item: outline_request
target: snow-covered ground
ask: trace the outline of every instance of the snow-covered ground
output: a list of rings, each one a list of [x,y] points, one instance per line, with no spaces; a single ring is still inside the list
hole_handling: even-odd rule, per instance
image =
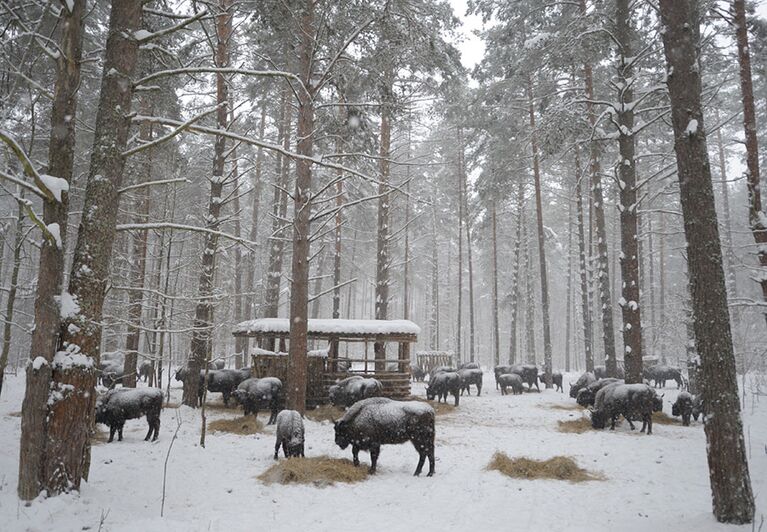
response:
[[[726,528],[712,518],[703,429],[699,422],[690,427],[655,425],[652,437],[629,431],[625,423],[619,429],[573,434],[558,433],[556,423],[582,414],[554,408],[550,405],[575,403],[567,395],[551,391],[504,397],[494,389],[491,372],[485,374],[485,395],[464,397],[457,412],[437,418],[436,476],[412,478],[418,455],[410,444],[382,448],[377,476],[361,483],[326,487],[265,485],[255,478],[273,463],[274,427],[255,437],[209,432],[205,449],[199,447],[199,413],[185,409],[164,409],[159,441],[152,443],[142,441],[147,429],[145,420],[128,421],[123,442],[94,445],[90,480],[79,494],[58,497],[24,506],[16,497],[20,419],[18,415],[23,395],[24,376],[7,376],[0,407],[0,530],[7,532],[20,530],[59,531],[91,530],[126,531],[283,531],[406,531],[473,530],[664,531],[751,530],[751,526]],[[606,480],[573,484],[561,481],[512,479],[484,469],[496,449],[513,456],[543,458],[569,454],[584,468],[603,474]],[[767,509],[767,405],[748,405],[744,414],[753,486],[757,499],[757,522]],[[350,458],[351,450],[342,451],[334,445],[332,424],[306,421],[307,456],[326,455]],[[178,415],[183,422],[169,460],[165,518],[160,518],[163,466]],[[677,390],[665,389],[664,410],[669,413]],[[240,415],[232,411],[209,411],[210,419]],[[424,395],[423,384],[416,384],[413,393]],[[362,453],[363,466],[369,464],[369,455]]]

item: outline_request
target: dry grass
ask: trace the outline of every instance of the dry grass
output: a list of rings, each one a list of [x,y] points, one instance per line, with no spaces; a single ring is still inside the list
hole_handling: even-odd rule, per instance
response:
[[[452,396],[449,396],[448,403],[433,401],[429,401],[423,397],[413,396],[411,395],[403,400],[410,401],[419,401],[424,402],[430,405],[434,409],[437,416],[451,414],[455,412],[456,408],[453,404],[453,400]]]
[[[510,477],[532,480],[537,479],[543,479],[564,480],[572,482],[579,482],[595,480],[602,480],[602,477],[579,467],[572,458],[565,456],[556,456],[547,460],[536,460],[523,457],[511,458],[501,452],[496,452],[486,469],[498,471]]]
[[[235,418],[219,419],[208,422],[208,430],[212,432],[224,432],[241,435],[252,435],[263,431],[264,425],[253,416],[243,416]]]
[[[654,424],[668,425],[681,425],[681,418],[677,419],[669,416],[663,412],[654,412],[652,415],[652,419]]]
[[[573,404],[568,403],[564,404],[559,403],[555,404],[549,404],[540,405],[538,407],[551,409],[555,410],[570,411],[582,411],[584,407],[582,407],[576,403],[571,403]]]
[[[328,421],[338,421],[344,414],[344,410],[341,409],[329,404],[317,406],[315,409],[305,411],[306,418],[319,422]]]
[[[320,486],[331,485],[337,482],[352,483],[364,480],[368,477],[368,468],[363,466],[355,467],[351,461],[346,459],[336,459],[325,456],[320,457],[283,459],[271,466],[257,478],[267,484],[277,483],[282,484],[312,484]]]
[[[5,415],[9,417],[13,417],[20,418],[21,416],[21,411],[13,411],[15,412],[10,412]]]
[[[584,415],[574,419],[564,420],[566,421],[559,420],[557,423],[559,432],[568,433],[574,433],[581,434],[593,430],[591,420],[589,417]]]

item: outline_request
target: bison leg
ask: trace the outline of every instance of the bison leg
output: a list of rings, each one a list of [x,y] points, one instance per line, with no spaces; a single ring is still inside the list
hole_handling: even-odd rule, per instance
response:
[[[646,414],[647,418],[647,422],[648,426],[647,435],[651,435],[652,433],[652,414],[650,413],[651,414]]]
[[[124,421],[117,426],[118,437],[118,441],[122,441],[123,437],[123,433]]]
[[[281,443],[282,443],[280,439],[278,437],[276,440],[273,458],[274,460],[278,460],[278,454],[280,447]]]
[[[454,406],[459,406],[459,395],[456,391],[454,394],[455,399]],[[447,401],[447,397],[446,396],[446,400],[445,403]]]
[[[108,443],[110,443],[113,441],[115,433],[117,429],[117,426],[115,425],[110,425],[110,437],[109,435]]]
[[[370,474],[376,474],[376,468],[378,457],[380,453],[380,445],[372,445],[370,449],[371,465],[369,471]]]
[[[288,447],[288,443],[286,439],[283,439],[282,444],[283,452],[285,459],[293,455],[290,452]]]
[[[539,393],[540,393],[540,390],[539,385],[536,379],[535,384],[536,388]],[[531,386],[530,389],[532,388]]]
[[[144,441],[149,441],[152,434],[154,430],[153,422],[151,419],[147,419],[149,428],[145,438]]]
[[[359,448],[357,445],[353,445],[352,448],[353,459],[353,463],[354,467],[359,466]]]
[[[426,457],[426,453],[420,449],[418,450],[419,454],[419,459],[416,470],[415,471],[414,476],[418,476],[421,474],[423,466],[425,462]]]
[[[223,400],[225,407],[228,407],[229,399],[230,395],[228,391],[224,391],[222,392],[223,398]]]
[[[635,430],[635,427],[632,421],[630,416],[624,416],[624,417],[628,422],[630,426],[631,430]]]

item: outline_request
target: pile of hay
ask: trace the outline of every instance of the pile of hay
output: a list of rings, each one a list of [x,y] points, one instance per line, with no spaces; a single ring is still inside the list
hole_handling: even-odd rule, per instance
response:
[[[654,424],[669,425],[681,425],[681,418],[677,419],[669,416],[664,412],[653,412],[652,419]],[[641,425],[641,420],[639,422]]]
[[[307,410],[305,413],[305,417],[314,421],[320,422],[327,421],[338,421],[344,414],[344,410],[329,404],[321,405],[311,410]]]
[[[208,430],[211,432],[226,432],[241,435],[250,435],[262,432],[264,427],[263,424],[254,417],[249,415],[235,418],[229,418],[213,420],[208,423]]]
[[[563,421],[559,420],[557,423],[559,432],[568,433],[574,433],[581,434],[593,430],[591,420],[588,416],[579,416],[578,418]]]
[[[337,482],[352,483],[364,480],[368,477],[368,468],[364,466],[355,467],[349,459],[336,459],[325,456],[318,457],[282,459],[270,467],[257,478],[267,484],[277,483],[282,484],[312,484],[320,486],[331,485]]]
[[[545,479],[564,480],[572,482],[579,482],[595,480],[602,480],[600,477],[578,466],[572,458],[565,456],[558,456],[542,461],[521,457],[512,459],[502,452],[496,452],[486,469],[498,471],[510,477],[532,480],[537,479]]]
[[[539,405],[540,407],[545,408],[556,410],[571,411],[580,411],[584,408],[576,403],[567,403],[563,404],[559,403],[555,404],[548,403],[550,404]]]

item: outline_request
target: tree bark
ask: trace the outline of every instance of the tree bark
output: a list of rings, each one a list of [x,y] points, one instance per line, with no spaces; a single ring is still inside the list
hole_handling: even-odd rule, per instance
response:
[[[624,358],[625,378],[627,383],[641,383],[643,379],[642,344],[637,217],[637,184],[636,173],[633,98],[632,79],[634,78],[631,15],[629,0],[616,0],[616,24],[615,35],[619,46],[618,55],[619,61],[618,68],[618,138],[620,158],[619,169],[621,250],[620,257],[622,288],[622,297],[620,303],[623,321]]]
[[[462,128],[459,127],[458,131],[459,135],[459,152],[464,208],[466,238],[469,290],[469,359],[472,363],[475,358],[475,321],[474,288],[472,250],[471,227],[471,217],[469,212],[468,199],[467,176],[465,157],[465,149]]]
[[[492,296],[493,298],[493,328],[494,350],[494,365],[500,365],[500,352],[498,298],[498,262],[497,257],[498,253],[497,246],[497,220],[496,203],[494,199],[491,202],[492,245],[492,258],[493,288]]]
[[[432,248],[431,281],[431,305],[430,350],[438,350],[440,345],[439,336],[439,275],[438,252],[438,247],[436,223],[436,208],[432,205]]]
[[[572,201],[568,201],[568,214],[567,223],[568,235],[567,258],[566,290],[565,321],[565,343],[564,347],[565,363],[565,371],[569,373],[571,366],[571,344],[570,340],[572,315],[571,311],[572,305],[571,297],[572,291],[572,240],[573,226],[572,222],[573,210],[573,206]]]
[[[136,387],[137,366],[143,309],[143,291],[146,273],[146,261],[148,237],[148,229],[139,229],[132,235],[132,259],[130,263],[130,285],[132,290],[128,291],[128,332],[125,345],[124,374],[130,377],[123,379],[123,386],[132,388]],[[136,190],[135,211],[135,223],[149,223],[150,203],[150,187],[143,187]],[[138,155],[137,184],[145,183],[151,180],[152,158],[152,148],[148,148]],[[150,142],[152,138],[152,124],[146,121],[139,125],[139,137],[142,142]],[[153,115],[148,94],[143,93],[140,100],[141,113],[146,116]]]
[[[575,146],[575,193],[578,230],[579,258],[580,285],[581,291],[581,305],[583,328],[585,363],[586,371],[593,372],[594,368],[592,320],[591,309],[589,299],[589,287],[586,246],[582,185],[583,177],[580,161],[580,148]]]
[[[760,186],[759,154],[758,147],[756,118],[753,91],[750,54],[748,39],[748,28],[745,10],[745,0],[733,0],[732,5],[737,42],[741,95],[743,102],[743,118],[745,137],[747,171],[746,176],[748,195],[749,223],[757,248],[757,255],[761,271],[755,276],[761,287],[763,298],[767,303],[767,215],[762,209]],[[767,312],[764,312],[764,317],[767,323]]]
[[[662,36],[668,72],[668,85],[671,104],[681,201],[688,256],[689,277],[697,349],[701,358],[704,381],[703,399],[708,413],[705,424],[707,450],[714,514],[718,521],[738,524],[752,522],[754,514],[754,500],[751,487],[741,420],[735,362],[728,311],[725,279],[701,102],[701,86],[700,69],[697,53],[700,38],[696,3],[691,0],[660,0],[660,14],[665,31]]]
[[[216,257],[218,250],[218,235],[214,233],[205,233],[200,273],[198,281],[198,299],[195,308],[194,326],[190,346],[190,357],[184,381],[182,403],[195,409],[198,405],[198,393],[201,369],[207,370],[207,363],[211,358],[213,335],[213,303],[211,297],[213,293],[215,280]],[[212,174],[210,181],[210,192],[205,223],[206,229],[216,232],[220,229],[223,188],[226,181],[225,169],[226,147],[226,136],[216,135],[214,141],[214,152]],[[216,37],[215,63],[218,68],[226,68],[229,64],[229,42],[232,31],[232,0],[219,0],[215,21]],[[229,93],[227,81],[223,74],[216,73],[216,101],[219,107],[216,113],[217,128],[223,130],[227,129]]]
[[[527,231],[527,227],[523,225],[523,234],[525,250],[525,285],[526,295],[525,316],[526,338],[526,348],[527,352],[524,358],[526,364],[537,364],[536,357],[535,324],[535,305],[533,287],[533,271],[531,253],[530,235]]]
[[[456,341],[455,355],[457,361],[462,361],[462,322],[463,276],[463,254],[462,239],[464,211],[463,190],[462,164],[460,151],[462,148],[459,135],[459,152],[457,160],[457,173],[458,181],[457,185],[458,203],[458,246],[457,269],[458,280],[457,287],[457,318]]]
[[[509,357],[508,361],[510,365],[516,363],[518,356],[517,350],[519,322],[519,303],[521,278],[522,256],[521,257],[522,250],[524,210],[524,181],[521,177],[518,179],[517,202],[517,214],[516,237],[514,248],[514,263],[512,269],[512,279],[510,309],[510,336]]]
[[[243,262],[243,257],[241,248],[238,244],[234,249],[234,290],[235,294],[234,301],[234,314],[235,322],[239,323],[244,320],[245,312],[244,305],[242,268]],[[241,236],[242,226],[240,215],[239,182],[239,169],[236,148],[233,148],[231,153],[232,157],[232,169],[231,174],[235,193],[233,199],[233,209],[235,214],[233,222],[235,236],[239,238]],[[235,338],[235,351],[234,355],[235,365],[238,369],[242,367],[242,362],[246,356],[248,340],[246,336],[239,336]],[[229,107],[230,117],[230,123],[233,123],[235,119],[234,112],[234,107],[230,97]]]
[[[735,259],[732,241],[731,216],[729,202],[729,188],[727,180],[727,173],[726,156],[720,126],[716,131],[716,137],[721,184],[722,208],[722,223],[724,231],[723,238],[723,245],[725,249],[725,268],[727,279],[728,290],[731,297],[737,297],[737,282],[735,272]],[[715,110],[715,121],[720,124],[719,111],[718,106]],[[736,318],[737,312],[733,308],[733,317]]]
[[[377,236],[376,275],[375,306],[375,320],[388,320],[388,311],[390,280],[390,193],[389,188],[391,140],[392,95],[394,74],[391,68],[384,74],[383,103],[381,109],[379,174]],[[384,342],[375,342],[374,347],[375,371],[384,371],[386,354]]]
[[[615,377],[617,374],[611,289],[610,283],[608,249],[604,209],[604,204],[599,157],[599,147],[596,141],[592,140],[590,144],[590,172],[593,201],[593,211],[595,223],[597,242],[597,270],[596,275],[599,285],[601,308],[605,364],[608,376]],[[589,122],[593,129],[596,125],[596,116],[593,103],[594,96],[592,66],[587,61],[584,65],[584,77],[587,102],[587,110]],[[585,0],[580,0],[581,13],[585,15],[586,11],[586,5]]]
[[[138,42],[132,37],[142,23],[141,3],[117,2],[112,5],[92,152],[83,209],[69,282],[68,294],[78,306],[63,314],[59,335],[59,348],[66,352],[53,367],[53,389],[66,390],[50,408],[46,446],[43,484],[49,494],[79,488],[81,478],[87,478],[90,464],[90,436],[94,420],[96,368],[100,360],[101,328],[102,311],[108,279],[119,201],[118,191],[122,184],[125,160],[123,154],[127,144],[131,116],[132,82],[138,55]],[[65,355],[83,355],[71,359]]]
[[[23,190],[19,191],[20,197],[20,201],[18,207],[13,248],[13,258],[9,291],[7,296],[4,320],[2,349],[0,351],[0,396],[2,393],[3,381],[9,355],[12,337],[12,332],[16,295],[18,287],[19,273],[21,265],[21,253],[25,237],[24,226],[24,195]]]
[[[544,365],[546,374],[545,383],[546,388],[552,388],[552,346],[551,342],[547,263],[545,249],[545,236],[543,220],[541,183],[534,104],[532,82],[528,75],[528,92],[529,118],[532,136],[531,140],[533,159],[533,168],[535,192],[535,196],[537,231],[541,292],[544,351]]]
[[[303,414],[306,404],[308,304],[310,233],[312,166],[306,158],[296,160],[296,181],[294,193],[293,248],[292,261],[292,285],[290,303],[290,340],[287,379],[287,408],[296,410]],[[311,158],[313,150],[314,116],[313,97],[311,82],[315,28],[314,13],[315,0],[307,0],[300,14],[299,23],[300,44],[298,49],[299,67],[299,76],[310,94],[299,89],[298,93],[297,153]]]

